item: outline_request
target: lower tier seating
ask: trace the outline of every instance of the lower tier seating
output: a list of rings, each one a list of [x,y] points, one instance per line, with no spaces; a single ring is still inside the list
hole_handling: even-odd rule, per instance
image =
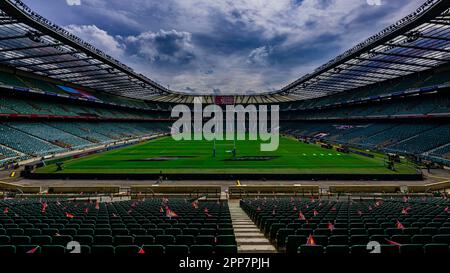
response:
[[[449,201],[442,198],[435,198],[428,197],[422,198],[363,200],[342,200],[289,198],[246,199],[241,201],[241,207],[274,244],[281,250],[289,254],[368,254],[367,246],[370,241],[378,242],[381,247],[381,254],[450,254],[450,215],[448,211]]]
[[[25,253],[62,254],[71,252],[67,248],[67,244],[72,241],[79,242],[82,254],[122,254],[137,255],[141,253],[149,255],[189,255],[236,254],[237,247],[227,202],[221,202],[211,201],[199,202],[194,206],[191,200],[179,198],[168,199],[163,198],[138,201],[123,201],[111,203],[98,203],[94,201],[78,201],[24,200],[20,201],[10,200],[0,201],[0,254],[9,253]]]

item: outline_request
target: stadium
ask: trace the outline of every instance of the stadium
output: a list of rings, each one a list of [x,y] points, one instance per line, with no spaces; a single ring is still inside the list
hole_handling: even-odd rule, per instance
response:
[[[151,79],[42,16],[19,0],[2,0],[0,7],[0,254],[21,256],[114,255],[155,257],[231,256],[272,254],[285,256],[380,255],[450,255],[450,215],[448,197],[450,186],[450,2],[446,0],[428,0],[409,15],[372,36],[280,89],[252,94],[203,94],[172,90]],[[215,116],[213,134],[207,138],[174,140],[173,125],[180,116],[172,113],[180,105],[197,115],[195,108],[200,100],[206,108],[199,122],[207,122],[206,109],[245,109],[241,116],[228,122],[224,115]],[[270,140],[252,139],[252,128],[258,127],[251,119],[251,109],[256,109],[255,117],[276,108],[279,124],[274,126],[274,112],[267,133],[278,138],[277,149],[269,151],[260,148]],[[217,138],[220,128],[244,128],[241,135],[232,130],[232,138]],[[194,122],[188,121],[178,133],[195,134],[200,132]]]

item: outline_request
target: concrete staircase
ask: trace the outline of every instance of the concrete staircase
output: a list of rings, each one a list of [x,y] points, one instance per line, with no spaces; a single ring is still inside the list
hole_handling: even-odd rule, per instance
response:
[[[275,248],[247,215],[241,208],[239,204],[239,200],[229,200],[229,208],[236,239],[238,247],[238,253],[275,253],[277,252]]]

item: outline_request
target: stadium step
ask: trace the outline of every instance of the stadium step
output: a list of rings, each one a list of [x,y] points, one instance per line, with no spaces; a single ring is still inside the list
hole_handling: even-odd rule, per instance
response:
[[[229,200],[229,208],[231,216],[234,231],[238,248],[238,253],[275,253],[277,252],[275,248],[261,232],[256,226],[253,222],[248,216],[241,208],[238,200]]]

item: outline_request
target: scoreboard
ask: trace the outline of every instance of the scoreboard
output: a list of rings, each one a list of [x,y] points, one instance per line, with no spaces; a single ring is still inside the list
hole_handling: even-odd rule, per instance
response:
[[[215,96],[214,98],[216,106],[217,105],[234,105],[235,103],[234,96]]]

